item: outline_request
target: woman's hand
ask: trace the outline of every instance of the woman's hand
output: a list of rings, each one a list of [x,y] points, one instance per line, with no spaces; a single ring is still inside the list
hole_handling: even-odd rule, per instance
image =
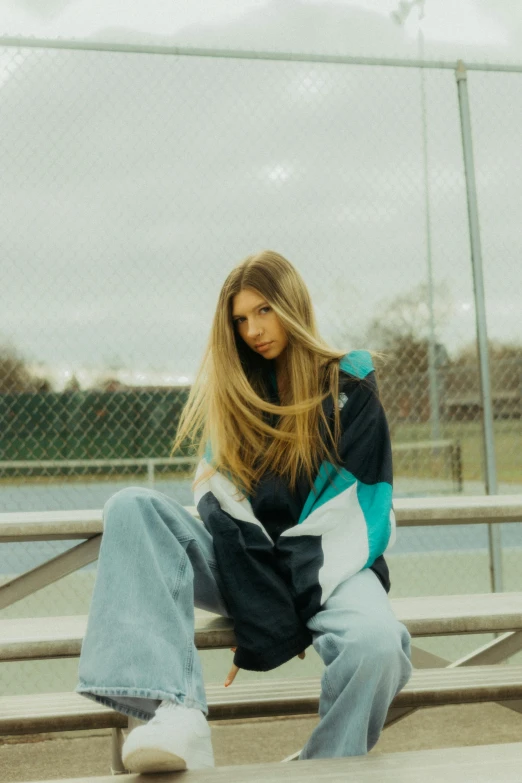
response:
[[[224,684],[227,688],[233,681],[238,673],[239,669],[235,664],[233,664],[226,678]],[[233,652],[237,651],[237,646],[229,649]]]
[[[233,664],[228,674],[224,683],[225,687],[228,687],[234,680],[240,668]],[[306,652],[304,651],[297,655],[297,657],[304,660]],[[237,646],[229,649],[233,652],[237,651]]]

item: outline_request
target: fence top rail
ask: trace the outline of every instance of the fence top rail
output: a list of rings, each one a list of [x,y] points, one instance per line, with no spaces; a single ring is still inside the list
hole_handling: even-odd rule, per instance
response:
[[[433,449],[432,450],[451,448],[456,448],[459,444],[457,439],[442,439],[438,440],[427,440],[411,441],[391,444],[392,451],[406,451],[418,449],[425,450]]]
[[[0,460],[0,470],[24,469],[69,468],[94,468],[103,467],[165,465],[196,465],[199,457],[191,456],[178,456],[176,457],[145,457],[109,459],[61,459],[55,460],[51,459],[13,460]],[[392,443],[392,451],[396,452],[401,451],[453,449],[459,446],[458,439],[441,439],[439,440],[428,440]]]
[[[198,458],[187,456],[179,456],[181,457],[143,458],[97,459],[47,460],[10,460],[0,461],[0,470],[8,469],[43,468],[68,468],[85,467],[89,468],[104,467],[111,467],[136,465],[146,466],[151,465],[161,465],[196,464]]]
[[[452,496],[421,498],[398,498],[393,502],[398,526],[454,525],[459,524],[522,522],[522,495],[468,496]],[[41,511],[0,513],[0,542],[86,539],[103,532],[102,509],[89,510]],[[187,506],[188,511],[197,517],[196,506]]]
[[[57,50],[108,52],[131,54],[141,54],[166,55],[182,57],[207,57],[217,59],[231,59],[334,64],[390,67],[456,70],[461,59],[450,59],[446,60],[411,57],[392,57],[334,54],[311,52],[294,52],[269,50],[225,49],[206,47],[191,47],[150,43],[110,42],[77,39],[24,37],[4,35],[0,37],[0,47],[17,48],[33,48]],[[522,64],[509,62],[490,62],[466,61],[465,66],[468,70],[505,72],[522,73]]]

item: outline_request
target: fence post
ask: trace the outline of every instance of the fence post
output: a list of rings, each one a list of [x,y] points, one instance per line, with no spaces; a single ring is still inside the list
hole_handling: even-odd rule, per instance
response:
[[[450,455],[451,471],[454,487],[456,487],[457,492],[462,493],[463,489],[462,454],[460,440],[451,440]]]
[[[467,85],[467,72],[463,61],[459,59],[455,73],[457,84],[466,186],[469,230],[474,289],[477,340],[478,346],[481,401],[483,416],[484,459],[486,494],[494,494],[498,493],[495,453],[493,416],[489,364],[485,301],[477,196],[472,141],[469,101]],[[499,525],[488,524],[488,533],[491,587],[494,592],[502,592],[502,566],[501,531]]]
[[[431,220],[431,206],[428,149],[428,137],[425,69],[420,67],[421,116],[422,124],[422,142],[424,193],[424,206],[425,226],[428,304],[429,318],[428,363],[430,410],[431,441],[440,440],[440,406],[437,373],[437,359],[435,329],[434,298],[434,283],[432,249]],[[424,34],[419,24],[419,60],[424,60]]]

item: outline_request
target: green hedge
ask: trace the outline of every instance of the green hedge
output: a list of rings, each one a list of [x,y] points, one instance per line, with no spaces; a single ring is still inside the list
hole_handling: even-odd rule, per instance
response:
[[[6,394],[0,396],[0,461],[44,459],[52,460],[169,457],[181,411],[187,400],[189,387],[174,389],[136,390],[105,392],[92,391]]]

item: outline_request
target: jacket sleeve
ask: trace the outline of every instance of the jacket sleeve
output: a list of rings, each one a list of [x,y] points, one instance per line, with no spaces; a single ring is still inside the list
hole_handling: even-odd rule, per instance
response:
[[[387,569],[380,558],[394,541],[395,523],[392,506],[392,469],[390,436],[384,411],[378,395],[373,367],[369,352],[357,351],[342,359],[339,395],[335,402],[339,407],[341,431],[337,445],[341,463],[339,467],[328,461],[322,462],[314,486],[304,504],[298,524],[282,533],[277,542],[277,556],[279,571],[290,585],[296,607],[305,622],[318,611],[339,584],[365,568],[375,566],[383,572],[379,578],[385,578]],[[330,404],[327,418],[333,428],[333,405]]]
[[[232,496],[233,484],[222,475],[216,473],[196,495],[197,508],[201,518],[212,537],[223,596],[233,620],[237,643],[234,662],[240,668],[261,671],[273,669],[300,653],[312,642],[311,634],[296,612],[290,591],[275,566],[273,542],[254,515],[247,499],[238,502]]]
[[[357,378],[350,375],[346,378],[343,388],[347,401],[341,412],[341,437],[339,446],[343,475],[355,478],[357,500],[366,525],[368,540],[368,555],[364,567],[370,567],[395,542],[395,520],[392,501],[393,485],[392,453],[390,434],[385,412],[378,393],[375,373],[368,353],[367,373],[362,377]]]
[[[390,436],[384,409],[379,398],[374,370],[371,364],[367,368],[367,372],[361,379],[346,372],[338,404],[341,408],[340,414],[341,422],[341,436],[339,446],[339,452],[344,469],[350,472],[359,481],[369,485],[375,485],[382,481],[392,486],[392,458]]]

